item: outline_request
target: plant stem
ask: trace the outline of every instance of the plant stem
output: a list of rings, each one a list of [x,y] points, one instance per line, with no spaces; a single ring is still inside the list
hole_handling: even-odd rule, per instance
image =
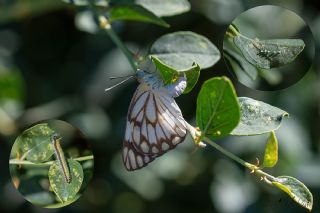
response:
[[[9,162],[10,165],[23,165],[40,166],[38,167],[44,166],[48,166],[52,165],[55,161],[50,161],[42,163],[35,163],[28,161],[25,160],[11,159]],[[75,158],[73,158],[73,160],[81,162],[81,161],[92,160],[94,159],[94,156],[92,155],[88,155],[90,156],[86,156]]]
[[[132,52],[126,47],[118,36],[113,30],[111,27],[108,29],[104,29],[105,31],[116,45],[119,47],[124,54],[129,62],[133,70],[135,71],[137,70],[137,66],[135,60],[134,60]]]
[[[243,160],[237,156],[230,152],[225,149],[210,139],[206,137],[203,138],[204,142],[205,142],[213,147],[228,157],[232,159],[250,170],[251,170],[257,175],[261,177],[266,177],[270,180],[264,181],[268,183],[270,183],[267,181],[274,181],[276,178],[273,176],[263,171],[257,166],[249,163]]]
[[[99,14],[99,12],[96,8],[93,0],[89,0],[89,5],[92,12],[94,16],[98,27],[105,32],[106,32],[111,39],[116,45],[124,54],[129,62],[130,65],[134,71],[134,73],[137,69],[137,65],[134,59],[133,54],[124,44],[122,41],[114,31],[108,19],[104,16]]]

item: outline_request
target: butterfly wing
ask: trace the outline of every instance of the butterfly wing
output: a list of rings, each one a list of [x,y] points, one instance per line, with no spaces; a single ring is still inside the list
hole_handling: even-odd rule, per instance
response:
[[[166,152],[174,148],[183,141],[186,135],[186,125],[180,110],[174,99],[169,95],[167,90],[163,88],[155,89],[151,89],[144,84],[140,84],[135,93],[129,107],[125,138],[123,144],[123,160],[127,170],[134,170],[142,168],[152,161]]]

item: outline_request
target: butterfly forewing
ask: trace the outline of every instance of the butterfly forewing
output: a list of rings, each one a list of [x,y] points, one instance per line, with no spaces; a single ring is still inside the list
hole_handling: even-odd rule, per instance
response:
[[[153,161],[156,157],[160,156],[169,150],[174,148],[178,144],[183,141],[186,135],[186,126],[181,111],[173,98],[168,94],[164,88],[151,89],[144,84],[140,84],[135,93],[130,104],[127,119],[126,133],[123,145],[123,160],[125,165],[128,170],[134,170],[146,166],[149,162]]]

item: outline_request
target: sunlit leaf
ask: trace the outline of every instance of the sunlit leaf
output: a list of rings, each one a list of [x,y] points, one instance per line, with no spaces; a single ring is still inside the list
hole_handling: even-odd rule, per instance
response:
[[[309,190],[303,183],[296,179],[292,177],[288,176],[279,176],[271,183],[285,192],[297,203],[310,211],[312,210],[313,202],[313,198],[312,194]]]
[[[169,84],[175,82],[173,81],[177,79],[177,77],[183,73],[186,75],[187,81],[187,86],[184,92],[184,94],[185,94],[191,91],[196,84],[198,80],[200,73],[200,68],[198,64],[193,64],[189,69],[185,70],[177,70],[161,62],[157,57],[153,56],[151,56],[151,58],[153,62],[159,70],[163,80],[164,80],[165,84]]]
[[[270,136],[268,137],[265,151],[264,158],[263,166],[266,167],[273,167],[277,164],[278,158],[278,141],[277,139],[274,131],[273,130],[270,134]]]
[[[177,70],[184,70],[189,69],[192,65],[194,63],[198,64],[202,69],[210,67],[214,65],[220,58],[220,53],[216,46],[213,44],[205,37],[195,33],[187,31],[178,32],[167,34],[161,37],[153,43],[150,51],[150,55],[156,57],[164,64],[173,68]]]
[[[151,0],[153,1],[147,0],[136,0],[135,2],[143,6],[154,13],[158,16],[171,16],[179,14],[186,12],[190,10],[190,3],[186,0]]]
[[[233,135],[256,135],[270,132],[278,129],[282,121],[283,117],[288,116],[288,113],[276,107],[270,105],[263,102],[259,101],[246,97],[238,97],[241,111],[241,117],[240,121],[238,125],[231,133]]]
[[[109,21],[111,22],[119,20],[127,20],[144,22],[156,24],[165,27],[169,27],[169,23],[168,25],[164,20],[160,18],[150,11],[143,7],[139,5],[131,4],[123,4],[113,7],[112,6],[109,10]]]
[[[41,123],[43,124],[38,124],[26,130],[18,137],[16,141],[19,147],[22,151],[23,156],[29,161],[33,162],[34,163],[39,163],[43,162],[47,160],[52,156],[54,152],[51,145],[51,135],[55,132],[48,125],[47,123]]]
[[[67,160],[70,171],[70,173],[72,178],[70,183],[68,183],[60,166],[58,161],[56,161],[50,166],[48,174],[50,185],[54,192],[60,200],[62,202],[64,202],[72,200],[75,198],[81,187],[83,179],[83,170],[81,164],[74,160],[70,159]]]
[[[231,82],[228,78],[224,77],[216,77],[206,81],[203,85],[198,96],[197,103],[197,109],[196,114],[197,124],[201,130],[204,135],[212,139],[220,138],[230,133],[237,125],[240,119],[240,109],[235,90]]]
[[[240,50],[245,58],[249,62],[257,67],[266,69],[270,69],[276,67],[282,66],[292,62],[297,56],[301,53],[305,46],[303,40],[299,39],[276,39],[268,40],[250,39],[240,34],[234,37],[234,42]]]

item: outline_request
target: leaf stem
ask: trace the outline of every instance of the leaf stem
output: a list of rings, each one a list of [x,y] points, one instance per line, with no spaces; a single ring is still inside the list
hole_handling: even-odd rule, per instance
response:
[[[17,159],[11,159],[9,162],[10,165],[24,165],[37,166],[41,167],[42,166],[48,166],[52,165],[55,161],[50,161],[42,163],[34,163],[30,161]],[[94,156],[92,155],[88,155],[90,156],[86,156],[75,158],[72,159],[78,161],[80,162],[82,161],[93,160],[94,158]]]
[[[206,137],[203,138],[204,142],[205,142],[213,147],[228,157],[232,159],[250,170],[255,174],[258,176],[268,178],[263,180],[268,184],[271,182],[269,181],[274,181],[276,178],[273,176],[263,171],[256,165],[254,165],[245,161],[240,158],[222,147],[210,139]]]

